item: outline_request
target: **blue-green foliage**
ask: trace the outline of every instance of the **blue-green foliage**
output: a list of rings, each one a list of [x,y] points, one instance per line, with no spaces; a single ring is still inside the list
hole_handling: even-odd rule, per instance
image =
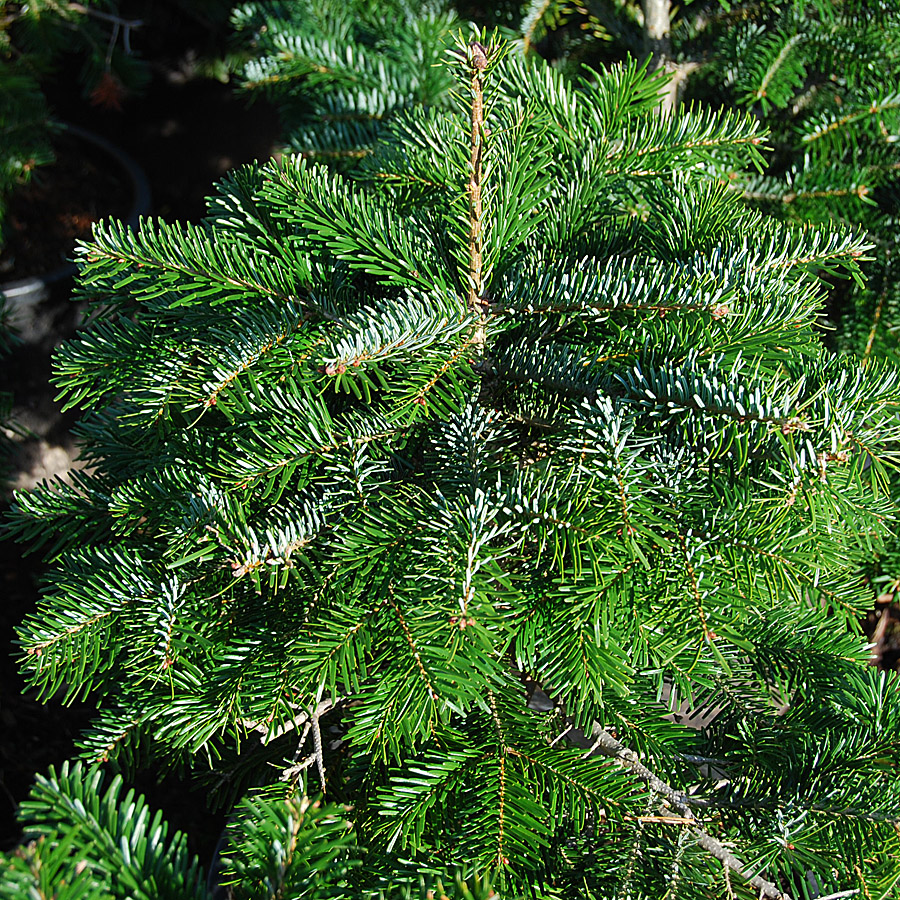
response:
[[[821,0],[797,3],[741,4],[707,30],[716,35],[705,81],[725,86],[736,101],[758,112],[772,128],[773,158],[765,175],[749,178],[737,176],[731,182],[753,205],[790,221],[820,223],[841,222],[866,233],[872,245],[865,268],[866,284],[844,285],[827,310],[831,327],[825,337],[833,349],[855,355],[865,362],[881,359],[899,360],[900,293],[897,288],[895,248],[900,235],[900,179],[900,5],[894,0],[866,4],[857,0]],[[866,568],[875,582],[893,593],[898,574],[897,548],[892,541]],[[690,52],[691,41],[681,43],[681,52]]]
[[[894,289],[892,249],[897,240],[898,140],[900,133],[900,5],[894,0],[865,4],[852,0],[743,5],[710,30],[718,34],[707,76],[712,81],[724,80],[737,102],[757,110],[771,124],[776,154],[765,177],[735,179],[749,201],[793,221],[844,222],[867,232],[874,246],[873,261],[867,268],[868,284],[851,292],[836,310],[839,347],[864,357],[897,357],[896,329],[898,301]]]
[[[256,2],[239,4],[231,13],[239,53],[247,57],[240,70],[242,89],[265,95],[279,106],[290,149],[316,159],[342,161],[345,166],[365,155],[377,141],[386,123],[399,111],[416,106],[447,105],[452,81],[442,61],[450,34],[461,26],[450,3],[440,0],[292,0],[288,2]]]
[[[446,886],[432,875],[409,872],[400,882],[375,878],[363,889],[352,887],[348,875],[360,862],[348,808],[309,799],[283,784],[246,796],[234,811],[218,857],[207,876],[187,849],[185,836],[177,831],[169,838],[169,828],[159,812],[151,813],[144,797],[123,789],[121,777],[104,786],[103,775],[96,767],[85,768],[80,762],[40,776],[20,811],[26,842],[14,852],[0,854],[0,896],[5,900],[140,900],[157,897],[172,900],[215,900],[225,889],[234,900],[273,900],[289,896],[323,900],[352,900],[364,895],[376,900],[426,900],[437,895],[452,900],[485,900],[497,896],[483,879],[450,878]]]
[[[869,597],[857,571],[891,528],[892,507],[883,493],[885,468],[896,463],[900,376],[886,365],[829,358],[815,327],[827,291],[819,276],[837,272],[857,277],[867,241],[849,228],[800,228],[765,217],[720,184],[723,174],[759,166],[764,133],[753,118],[694,109],[658,116],[659,79],[632,63],[593,74],[578,87],[491,44],[487,71],[461,61],[454,105],[395,114],[352,181],[299,157],[236,171],[220,185],[201,226],[104,224],[80,254],[80,291],[98,304],[95,326],[58,354],[58,387],[86,411],[80,431],[89,471],[19,498],[14,527],[52,557],[51,590],[19,632],[24,669],[41,696],[93,694],[102,712],[81,746],[86,759],[128,761],[147,752],[209,768],[237,793],[263,769],[299,786],[285,806],[253,808],[232,857],[236,877],[266,882],[292,854],[266,836],[315,821],[296,885],[327,869],[353,898],[455,873],[489,879],[503,897],[757,897],[744,880],[758,871],[793,896],[859,888],[889,892],[897,874],[900,742],[896,682],[873,671],[856,622]],[[471,104],[484,78],[485,129],[472,135]],[[594,735],[613,734],[628,752],[590,753]],[[710,848],[712,836],[743,862],[730,874]],[[315,792],[347,809],[304,806]]]
[[[102,773],[94,767],[86,772],[80,762],[71,767],[65,763],[58,776],[52,768],[47,776],[38,775],[29,799],[19,808],[28,844],[3,858],[3,873],[0,877],[0,896],[8,899],[53,897],[68,900],[110,900],[127,897],[136,900],[195,900],[205,897],[198,862],[188,854],[185,836],[177,832],[169,838],[168,827],[158,812],[152,815],[143,797],[130,790],[123,794],[121,778],[117,777],[103,790]]]

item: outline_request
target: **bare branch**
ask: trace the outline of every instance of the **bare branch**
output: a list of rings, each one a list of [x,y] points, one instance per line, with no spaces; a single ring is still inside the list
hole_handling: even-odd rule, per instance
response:
[[[690,829],[698,844],[730,870],[736,873],[746,882],[760,891],[761,896],[770,900],[792,900],[773,883],[747,870],[742,862],[720,842],[703,829],[691,810],[691,798],[664,782],[642,763],[637,754],[628,748],[603,729],[594,731],[594,742],[583,756],[598,752],[615,760],[621,767],[629,770],[641,780],[647,783],[653,792],[662,798],[662,807],[674,807],[680,811],[683,818],[691,822]]]
[[[657,68],[664,66],[671,56],[670,27],[670,0],[642,0],[642,7],[644,19],[645,47],[653,58],[652,67]]]
[[[87,15],[112,24],[118,27],[125,27],[126,29],[137,28],[143,26],[143,21],[139,19],[126,19],[118,15],[107,13],[92,7],[88,7],[76,2],[72,2],[68,4],[67,8],[72,11],[83,15]]]

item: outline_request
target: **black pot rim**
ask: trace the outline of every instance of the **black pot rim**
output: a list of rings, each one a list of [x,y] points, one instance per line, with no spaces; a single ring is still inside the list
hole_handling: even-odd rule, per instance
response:
[[[59,123],[65,131],[93,145],[114,159],[127,175],[132,187],[132,202],[124,221],[127,225],[136,226],[139,222],[140,217],[147,214],[151,207],[151,193],[149,183],[143,170],[134,159],[117,146],[103,137],[78,125],[63,122]],[[77,268],[74,262],[68,262],[46,273],[6,282],[0,282],[0,297],[11,301],[20,300],[50,284],[60,281],[74,274]]]

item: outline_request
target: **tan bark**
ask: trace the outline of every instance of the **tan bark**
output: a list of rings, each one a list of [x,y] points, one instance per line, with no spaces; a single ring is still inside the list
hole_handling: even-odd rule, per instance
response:
[[[651,58],[651,69],[656,70],[661,68],[670,73],[671,79],[660,107],[662,114],[670,114],[677,105],[679,89],[686,76],[694,67],[687,68],[675,65],[671,59],[671,43],[670,39],[671,19],[671,0],[642,0],[644,23],[645,50]]]

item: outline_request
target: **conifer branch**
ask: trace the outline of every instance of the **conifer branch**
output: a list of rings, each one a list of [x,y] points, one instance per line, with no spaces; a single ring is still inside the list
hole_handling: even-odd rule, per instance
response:
[[[622,767],[631,771],[641,780],[647,783],[653,792],[662,798],[664,807],[671,805],[678,809],[684,818],[690,820],[694,826],[691,830],[700,847],[720,861],[726,868],[734,871],[769,900],[791,900],[790,896],[781,891],[776,885],[757,875],[747,871],[743,863],[719,841],[702,828],[693,813],[689,796],[667,784],[646,767],[635,752],[626,747],[606,731],[602,729],[593,733],[594,742],[584,754],[585,758],[596,751],[613,759]]]
[[[409,628],[403,613],[395,599],[393,585],[389,584],[388,589],[389,595],[387,603],[395,612],[402,631],[416,665],[419,674],[424,682],[428,696],[433,700],[438,700],[438,695],[423,663],[415,640]]]
[[[766,71],[756,92],[755,99],[762,99],[766,97],[769,85],[775,75],[782,66],[790,54],[795,45],[804,39],[803,34],[797,34],[788,39]]]
[[[488,695],[492,718],[501,752],[499,760],[499,791],[497,815],[498,819],[497,850],[495,856],[498,868],[510,862],[506,856],[505,841],[506,791],[506,758],[510,751],[504,733],[502,723],[497,709],[495,693],[489,690]]]
[[[697,576],[689,555],[685,536],[679,532],[678,537],[684,561],[685,570],[692,596],[694,600],[703,633],[704,640],[708,642],[714,640],[715,636],[709,626],[705,612]]]
[[[347,894],[337,856],[359,865],[353,896],[365,900],[384,884],[460,863],[498,875],[510,896],[544,895],[543,886],[582,870],[606,897],[630,888],[653,900],[692,892],[788,899],[779,887],[843,895],[895,866],[899,710],[895,685],[868,665],[869,649],[843,627],[861,601],[854,567],[889,535],[892,505],[872,489],[899,442],[900,373],[825,357],[814,328],[829,273],[859,274],[868,239],[846,230],[777,226],[716,184],[725,171],[760,164],[758,125],[727,113],[681,111],[655,116],[661,79],[634,62],[597,74],[574,91],[558,71],[484,40],[460,45],[454,110],[413,108],[390,124],[396,104],[380,95],[343,107],[385,117],[377,130],[328,121],[335,147],[372,149],[354,182],[299,161],[238,171],[221,187],[203,226],[104,224],[82,253],[81,293],[107,309],[60,359],[57,382],[70,401],[96,410],[83,424],[84,457],[97,473],[19,496],[13,532],[51,547],[53,590],[19,632],[24,667],[41,696],[96,694],[102,713],[83,746],[98,757],[205,756],[231,794],[265,761],[279,802],[245,801],[242,872],[273,863],[273,884]],[[727,755],[714,728],[690,733],[668,718],[651,685],[690,682],[729,723]],[[358,839],[319,816],[298,830],[302,809],[283,800],[318,769],[318,780],[352,804]],[[563,705],[520,689],[533,671],[579,709],[553,741],[532,713]],[[819,204],[822,192],[876,179],[831,177],[791,182]],[[339,45],[322,33],[311,46],[333,72],[343,71]],[[261,739],[239,766],[222,764],[249,730]],[[778,717],[769,705],[773,684],[796,713]],[[763,754],[751,728],[762,708],[768,733]],[[619,731],[590,734],[591,722],[620,722]],[[330,753],[327,726],[342,733],[340,753]],[[890,319],[897,297],[887,293],[880,324]],[[697,777],[708,787],[693,797],[684,792]],[[271,851],[288,847],[288,869]],[[307,867],[310,834],[319,854]]]
[[[873,812],[850,807],[843,807],[820,803],[807,803],[797,800],[793,805],[797,810],[813,812],[836,818],[843,817],[875,823],[884,823],[900,828],[900,816],[893,816],[885,813]],[[778,808],[777,801],[769,799],[751,798],[730,801],[724,800],[716,800],[687,796],[686,800],[692,807],[713,810],[717,809],[730,810],[774,810]]]
[[[882,102],[872,101],[870,105],[861,109],[856,109],[841,117],[831,120],[812,131],[802,137],[803,143],[808,145],[826,136],[831,135],[853,123],[866,118],[880,115],[885,112],[900,108],[900,95],[895,94],[885,98]]]

